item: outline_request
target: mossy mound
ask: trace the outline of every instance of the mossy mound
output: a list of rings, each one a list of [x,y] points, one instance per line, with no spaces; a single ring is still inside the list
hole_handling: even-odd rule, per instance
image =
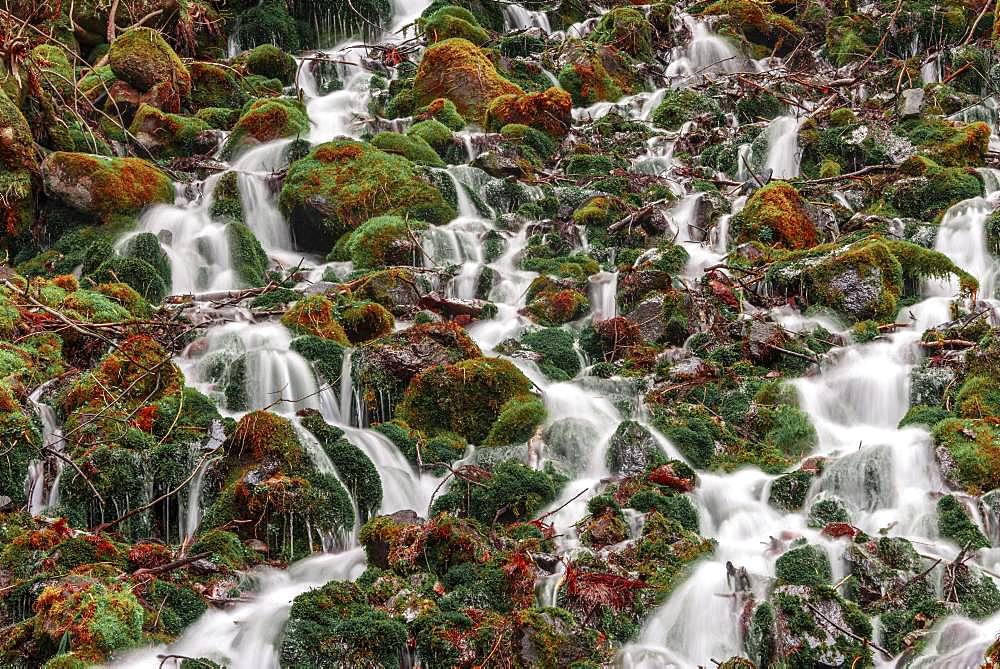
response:
[[[255,47],[242,59],[248,72],[271,79],[276,79],[287,85],[293,83],[296,70],[296,63],[293,57],[281,49],[271,44],[262,44]]]
[[[338,140],[317,146],[304,158],[291,165],[280,196],[281,209],[289,216],[296,243],[301,248],[326,253],[341,236],[373,217],[388,214],[422,220],[432,224],[443,224],[455,216],[455,210],[444,199],[440,192],[428,182],[411,162],[399,156],[388,154],[369,145],[354,141]]]
[[[392,132],[380,132],[373,137],[371,141],[372,146],[386,153],[398,155],[406,158],[414,163],[431,167],[444,167],[445,163],[430,144],[417,134],[404,134]]]
[[[717,102],[709,95],[689,89],[673,89],[666,92],[663,99],[658,106],[654,109],[651,117],[654,124],[669,130],[678,130],[682,125],[699,117],[706,117],[711,125],[719,125],[722,121],[722,112]]]
[[[227,155],[234,156],[255,145],[283,138],[296,137],[307,133],[309,129],[309,122],[301,104],[295,100],[284,98],[268,98],[257,100],[250,104],[235,125],[228,139],[224,150]]]
[[[53,152],[42,163],[42,176],[45,192],[48,196],[81,213],[93,216],[104,224],[125,217],[132,217],[151,204],[174,202],[174,188],[171,179],[163,172],[147,161],[136,158],[110,158],[89,154],[62,152]]]
[[[141,92],[148,91],[158,84],[167,83],[173,87],[182,98],[187,96],[191,88],[191,77],[187,68],[175,52],[157,31],[149,28],[140,27],[128,30],[117,37],[112,44],[109,53],[109,63],[116,77]]]
[[[634,69],[630,60],[625,54],[612,47],[574,40],[563,54],[563,64],[558,73],[559,85],[570,94],[575,105],[588,105],[601,101],[616,101],[622,96],[636,91],[642,85],[634,79]]]
[[[345,345],[350,343],[342,326],[335,320],[333,303],[326,297],[322,295],[309,295],[295,302],[282,317],[282,323],[295,332],[302,334],[315,336]]]
[[[490,39],[490,35],[479,23],[473,14],[467,8],[450,5],[440,8],[419,20],[418,25],[431,44],[453,38],[459,38],[464,39],[478,46],[484,46]]]
[[[534,386],[511,362],[493,358],[476,358],[451,364],[432,367],[417,374],[410,383],[397,410],[397,416],[411,425],[426,432],[449,431],[460,435],[471,443],[483,443],[509,400],[530,392]]]
[[[372,269],[395,265],[417,265],[420,260],[420,248],[414,240],[418,238],[419,232],[427,228],[427,224],[420,221],[409,221],[397,216],[381,216],[367,220],[350,234],[346,249],[356,269]]]
[[[641,11],[628,7],[616,7],[603,15],[589,38],[598,43],[616,48],[639,60],[648,60],[652,53],[652,27],[649,21]]]
[[[186,156],[195,153],[201,153],[212,144],[211,138],[207,138],[202,134],[211,129],[209,124],[200,118],[165,113],[147,104],[143,104],[136,113],[128,131],[153,155],[159,158]]]
[[[733,218],[731,232],[738,242],[757,241],[794,250],[811,248],[818,243],[818,231],[806,208],[804,200],[794,186],[785,181],[773,181],[753,193],[742,210]]]
[[[572,120],[571,114],[572,100],[569,94],[562,90],[553,87],[542,92],[506,95],[495,98],[489,105],[486,117],[486,128],[497,132],[509,123],[532,127],[556,138],[562,138],[568,133]]]
[[[484,122],[490,102],[502,95],[523,94],[521,88],[502,77],[484,52],[471,42],[460,38],[453,38],[434,44],[425,51],[414,80],[413,89],[414,99],[418,105],[427,105],[440,98],[451,100],[459,113],[466,118]]]

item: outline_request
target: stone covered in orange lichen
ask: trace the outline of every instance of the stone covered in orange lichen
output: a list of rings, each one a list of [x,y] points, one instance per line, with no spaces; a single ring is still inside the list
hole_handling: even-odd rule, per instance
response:
[[[491,101],[487,114],[487,128],[496,131],[508,124],[519,124],[529,126],[542,131],[556,138],[560,138],[566,135],[572,121],[572,98],[566,91],[553,87],[542,92],[530,93],[522,95],[505,95]]]
[[[473,43],[461,38],[453,38],[437,43],[425,51],[416,75],[413,92],[418,105],[427,105],[439,97],[452,100],[461,116],[483,122],[490,102],[501,95],[524,94],[522,89],[501,76],[484,52]]]

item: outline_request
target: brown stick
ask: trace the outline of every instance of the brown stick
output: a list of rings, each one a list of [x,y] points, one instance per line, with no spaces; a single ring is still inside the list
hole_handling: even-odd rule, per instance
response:
[[[201,559],[208,557],[212,554],[208,551],[184,557],[157,567],[147,568],[141,568],[131,573],[133,577],[142,576],[151,576],[169,572]]]

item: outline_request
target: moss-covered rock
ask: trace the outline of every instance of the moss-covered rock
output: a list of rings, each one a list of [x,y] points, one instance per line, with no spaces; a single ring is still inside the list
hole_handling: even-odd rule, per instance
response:
[[[283,211],[289,216],[296,243],[299,247],[326,253],[342,235],[373,217],[388,214],[422,220],[432,224],[442,224],[454,217],[455,211],[410,161],[355,141],[338,140],[317,146],[304,158],[291,165],[281,193],[280,202]]]
[[[709,95],[685,88],[668,90],[660,104],[653,111],[651,118],[656,125],[669,130],[678,130],[683,124],[703,116],[707,118],[710,125],[719,125],[722,121],[722,112],[717,102]]]
[[[287,85],[293,83],[296,70],[296,63],[293,57],[281,49],[271,44],[262,44],[253,48],[243,59],[248,72],[271,79],[276,79]]]
[[[421,230],[427,229],[427,224],[421,221],[410,221],[397,216],[381,216],[367,220],[350,234],[346,249],[356,269],[372,269],[395,265],[419,265],[421,251],[415,241]]]
[[[524,94],[520,88],[500,75],[485,53],[473,43],[461,38],[453,38],[434,44],[425,51],[414,80],[413,91],[416,104],[427,105],[440,98],[451,100],[460,114],[466,118],[484,122],[490,102],[501,95]]]
[[[783,582],[796,585],[815,586],[829,585],[831,581],[831,568],[829,559],[823,549],[810,545],[806,545],[790,549],[778,558],[775,564],[775,574]]]
[[[973,522],[968,512],[961,502],[953,495],[946,495],[939,499],[937,506],[938,522],[938,530],[942,536],[952,540],[961,548],[973,550],[989,547],[991,543]]]
[[[402,156],[415,163],[432,167],[444,167],[445,163],[430,144],[417,134],[404,134],[392,132],[380,132],[372,138],[371,145],[384,152]]]
[[[346,346],[349,342],[342,326],[335,320],[333,303],[323,295],[309,295],[295,302],[282,317],[282,323],[295,332],[302,334],[315,336],[333,341]]]
[[[793,185],[783,181],[773,181],[753,193],[742,210],[733,218],[731,232],[738,242],[755,241],[776,245],[793,250],[810,248],[818,243],[818,231],[806,208],[805,202]]]
[[[593,41],[616,48],[639,60],[648,60],[652,53],[652,27],[649,21],[641,11],[628,7],[616,7],[603,15],[594,30],[588,37]]]
[[[269,260],[259,241],[250,229],[244,224],[236,220],[228,222],[226,230],[231,257],[232,266],[243,283],[248,286],[264,286],[268,280],[266,275],[269,265]]]
[[[188,99],[191,110],[197,112],[207,109],[216,108],[239,109],[246,103],[245,93],[232,70],[213,63],[201,62],[195,62],[190,65],[191,81],[191,91]]]
[[[493,99],[488,106],[486,117],[486,129],[497,131],[509,124],[517,124],[531,127],[544,132],[555,138],[563,138],[567,133],[571,124],[572,99],[566,91],[554,87],[541,92],[505,95]]]
[[[109,52],[109,63],[116,77],[141,92],[148,91],[158,84],[166,83],[173,87],[181,98],[186,97],[191,90],[191,77],[188,69],[158,31],[149,28],[137,27],[120,34],[113,42]]]
[[[449,431],[460,435],[471,443],[483,443],[508,400],[531,392],[533,385],[513,364],[505,360],[493,358],[476,358],[451,364],[432,367],[417,374],[410,383],[396,414],[411,425],[430,433],[437,431]]]
[[[475,16],[466,8],[453,5],[448,5],[436,10],[418,21],[422,31],[430,43],[434,43],[453,38],[459,38],[464,39],[478,46],[484,46],[490,39],[489,33],[481,27]]]
[[[598,45],[588,42],[573,41],[563,54],[563,64],[558,73],[559,85],[570,94],[575,105],[587,105],[602,101],[616,101],[623,95],[634,92],[641,85],[634,80],[635,73],[632,64],[625,54],[610,46]]]
[[[129,128],[129,132],[154,156],[161,158],[184,156],[199,153],[205,153],[207,149],[214,148],[215,140],[205,132],[211,129],[208,123],[199,118],[166,113],[148,104],[143,104],[136,113]]]
[[[42,164],[42,177],[46,195],[81,213],[94,217],[104,224],[126,217],[133,217],[150,204],[174,202],[174,187],[169,177],[149,162],[136,158],[110,158],[89,154],[56,152],[49,155]]]
[[[227,155],[234,156],[257,144],[264,143],[278,139],[300,136],[308,132],[309,123],[302,106],[299,102],[285,98],[265,98],[252,102],[235,125],[228,139],[224,150]]]

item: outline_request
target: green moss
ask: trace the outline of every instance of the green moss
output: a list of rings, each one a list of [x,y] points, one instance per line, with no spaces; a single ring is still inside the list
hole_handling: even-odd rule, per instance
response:
[[[483,486],[473,486],[467,496],[465,484],[451,485],[447,491],[436,499],[432,509],[433,513],[464,510],[469,516],[490,526],[496,521],[508,523],[532,518],[538,511],[554,500],[564,480],[547,469],[543,471],[533,470],[515,461],[505,461],[498,466]]]
[[[382,151],[388,153],[402,156],[415,163],[435,167],[444,167],[445,163],[430,144],[419,136],[392,132],[380,132],[372,138],[371,144]]]
[[[47,156],[42,168],[45,191],[48,196],[79,212],[96,217],[106,224],[134,216],[147,206],[158,203],[171,203],[175,200],[173,183],[165,173],[146,161],[136,158],[109,158],[89,154],[56,152]]]
[[[617,7],[603,15],[589,38],[596,42],[614,47],[640,60],[648,60],[652,53],[652,27],[649,21],[641,11],[628,7]]]
[[[628,506],[642,512],[648,513],[654,511],[660,513],[664,518],[675,522],[685,529],[697,532],[699,527],[698,512],[688,496],[681,494],[663,494],[649,490],[636,493],[629,499]]]
[[[961,548],[974,550],[990,547],[990,542],[973,522],[964,506],[954,495],[945,495],[937,502],[938,530],[942,536],[955,542]]]
[[[483,447],[523,443],[528,441],[534,433],[537,426],[541,424],[548,415],[543,402],[533,395],[521,395],[509,399],[501,408],[496,420],[482,443]]]
[[[240,194],[238,174],[234,171],[230,171],[223,174],[219,180],[212,195],[213,198],[210,211],[212,218],[228,219],[242,223],[244,219]]]
[[[248,286],[263,286],[268,282],[267,273],[269,265],[269,260],[260,243],[250,229],[242,223],[235,221],[230,221],[226,227],[226,231],[231,257],[232,266],[243,283]]]
[[[253,48],[245,57],[245,63],[247,70],[251,73],[266,77],[270,79],[279,79],[284,85],[293,83],[296,70],[296,63],[293,57],[281,49],[271,44],[262,44]]]
[[[845,508],[839,500],[833,499],[824,499],[816,501],[810,508],[807,523],[810,527],[821,529],[830,523],[849,523],[850,519]]]
[[[538,363],[540,370],[555,381],[564,381],[574,377],[580,372],[580,360],[574,345],[575,340],[571,332],[558,328],[544,328],[544,329],[526,332],[521,338],[520,343],[541,356]]]
[[[242,11],[240,19],[234,26],[233,37],[240,45],[254,45],[272,43],[287,52],[299,51],[301,42],[295,19],[289,13],[286,4],[281,0],[264,0]]]
[[[716,101],[709,96],[690,89],[671,89],[664,96],[663,100],[653,111],[651,119],[656,125],[669,130],[677,130],[685,123],[703,115],[708,115],[711,125],[720,125],[722,121],[722,112]]]
[[[509,361],[493,358],[476,358],[447,365],[440,365],[426,369],[413,378],[397,410],[398,417],[413,426],[428,432],[449,431],[460,435],[472,443],[482,443],[487,437],[505,404],[513,398],[531,392],[531,382]]]
[[[459,113],[455,103],[448,99],[442,98],[437,98],[426,105],[418,108],[414,112],[415,118],[423,120],[428,119],[436,120],[452,131],[461,131],[466,125],[466,119]],[[433,142],[424,138],[433,146]]]
[[[432,118],[415,123],[407,130],[406,134],[410,137],[421,140],[434,149],[439,156],[444,156],[448,150],[453,144],[453,137],[451,129],[439,121]]]
[[[915,175],[903,178],[890,187],[886,194],[886,201],[902,216],[927,220],[933,220],[951,206],[959,201],[984,195],[982,179],[975,173],[965,168],[950,168],[942,167],[931,161],[916,162],[916,158],[912,164],[904,163],[899,170],[916,170]]]
[[[342,345],[348,345],[349,341],[343,328],[334,318],[333,303],[325,296],[317,294],[304,297],[293,304],[282,317],[282,323],[291,330],[300,334],[315,336],[330,340]]]
[[[356,584],[333,581],[322,587],[300,595],[293,601],[281,648],[281,666],[298,669],[316,668],[331,669],[347,666],[397,667],[407,638],[406,625],[369,606]]]
[[[805,471],[797,471],[777,477],[772,483],[768,499],[768,503],[776,508],[785,512],[792,512],[800,510],[804,504],[813,480],[813,475]]]
[[[192,590],[157,578],[147,591],[153,608],[157,613],[155,620],[158,628],[171,635],[179,635],[189,626],[193,623],[208,609],[204,600]]]
[[[489,33],[481,27],[473,14],[465,8],[450,5],[442,7],[418,21],[422,31],[430,43],[452,38],[462,38],[480,46],[486,44],[490,38]]]
[[[208,560],[221,568],[234,571],[244,569],[252,560],[252,556],[245,547],[237,535],[228,531],[217,529],[212,529],[199,534],[192,543],[189,550],[189,554],[209,553]]]
[[[356,269],[378,268],[391,265],[404,265],[419,264],[419,258],[415,258],[415,254],[419,252],[413,239],[419,239],[419,232],[428,228],[427,224],[421,221],[410,221],[397,216],[381,216],[367,220],[351,233],[346,246],[347,252]]]
[[[235,156],[254,145],[279,139],[305,135],[309,129],[309,122],[301,103],[296,100],[284,98],[266,98],[254,101],[246,108],[230,134],[224,149],[224,154],[230,157]]]
[[[362,523],[373,517],[381,505],[383,496],[381,482],[378,471],[368,457],[358,448],[345,439],[342,431],[326,423],[318,412],[310,411],[302,417],[302,423],[318,440],[336,469],[339,477],[353,497]]]
[[[170,82],[181,97],[185,97],[190,90],[191,84],[190,74],[184,64],[158,31],[148,28],[140,27],[131,29],[119,34],[112,44],[109,53],[109,63],[115,75],[139,91],[144,92],[163,82]]]
[[[168,287],[156,269],[144,260],[132,257],[113,256],[101,264],[91,276],[97,282],[119,282],[124,283],[131,287],[144,299],[151,303],[159,303],[168,294]]]
[[[381,215],[409,217],[432,224],[445,223],[454,217],[455,209],[445,202],[440,192],[426,181],[411,162],[399,156],[391,155],[359,142],[338,140],[318,146],[306,157],[291,165],[281,193],[280,202],[282,209],[290,218],[295,237],[299,244],[326,253],[341,236],[357,227],[362,222]],[[328,203],[318,210],[311,204],[318,201]]]
[[[391,334],[394,330],[395,321],[391,313],[383,306],[374,302],[365,302],[352,305],[341,310],[338,319],[344,329],[345,333],[352,344],[359,344]]]
[[[831,584],[831,569],[828,557],[822,549],[811,545],[805,545],[787,551],[776,560],[775,567],[775,575],[784,582],[790,584],[812,586],[814,587]]]
[[[246,103],[246,95],[232,70],[212,63],[202,62],[191,63],[192,90],[189,99],[190,108],[196,112],[198,117],[208,122],[201,114],[207,110],[223,108],[229,110],[241,108]],[[229,129],[237,119],[234,119],[223,128]]]

